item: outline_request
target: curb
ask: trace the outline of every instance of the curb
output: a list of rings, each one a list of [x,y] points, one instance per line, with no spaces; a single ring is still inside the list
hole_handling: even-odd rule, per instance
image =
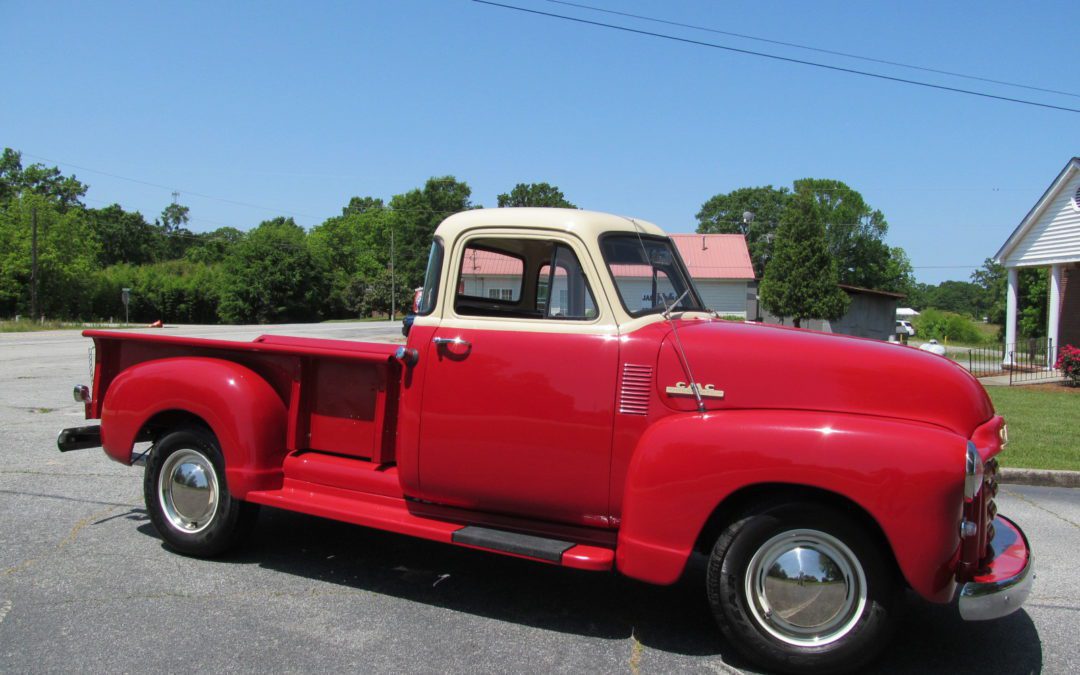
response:
[[[1002,467],[1000,471],[999,480],[1002,484],[1013,484],[1039,486],[1075,488],[1080,487],[1080,471],[1044,470]]]

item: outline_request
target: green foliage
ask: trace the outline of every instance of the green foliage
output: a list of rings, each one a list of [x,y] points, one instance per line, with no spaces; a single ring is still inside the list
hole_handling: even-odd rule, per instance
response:
[[[411,289],[422,284],[433,233],[438,224],[451,214],[473,208],[470,200],[471,190],[467,184],[457,180],[452,176],[430,178],[422,189],[415,189],[403,194],[394,196],[389,202],[393,217],[391,221],[395,236],[395,274],[399,288]]]
[[[82,206],[80,199],[86,194],[87,187],[73,176],[64,176],[57,167],[48,168],[41,164],[33,164],[24,168],[21,161],[21,153],[6,147],[0,157],[0,202],[6,202],[28,194],[33,194],[43,197],[62,211],[72,207]]]
[[[225,260],[218,313],[221,320],[227,323],[270,323],[315,320],[319,318],[322,301],[326,294],[325,274],[309,248],[304,230],[291,219],[278,218],[262,223],[237,244]]]
[[[373,210],[381,210],[385,208],[384,204],[382,199],[371,197],[361,197],[355,196],[350,199],[349,204],[342,209],[342,215],[345,216],[364,213]]]
[[[836,260],[841,283],[867,288],[896,291],[905,280],[894,278],[899,268],[890,264],[892,250],[883,242],[889,228],[883,213],[869,206],[860,193],[839,180],[806,178],[794,182],[794,192],[807,191],[813,195],[824,223],[829,252]]]
[[[497,198],[499,207],[539,207],[578,208],[568,201],[560,189],[545,182],[528,184],[519,183],[508,193],[499,194]]]
[[[35,215],[37,219],[38,269],[37,291],[39,312],[50,317],[75,318],[86,316],[90,309],[89,303],[90,293],[85,282],[97,266],[98,244],[84,209],[66,209],[62,203],[45,195],[30,192],[0,204],[0,315],[30,314],[32,228]]]
[[[123,288],[130,288],[129,314],[131,323],[147,323],[160,319],[167,323],[190,323],[203,324],[216,323],[223,275],[221,266],[182,260],[175,260],[136,266],[125,264],[116,265],[97,272],[91,280],[93,316],[123,321],[125,314],[120,294]]]
[[[354,276],[349,287],[346,292],[345,299],[348,307],[354,315],[366,317],[378,314],[384,314],[389,315],[391,310],[391,279],[389,271],[384,268],[366,276]],[[399,312],[406,305],[411,295],[403,293],[403,289],[398,288],[397,308]]]
[[[105,267],[122,263],[137,265],[150,263],[163,257],[167,247],[167,240],[161,231],[146,221],[139,212],[126,212],[117,203],[104,208],[86,210],[91,226],[100,244],[98,260],[100,266]]]
[[[811,196],[816,204],[819,219],[824,228],[828,252],[836,262],[839,283],[907,294],[914,286],[913,270],[905,252],[900,248],[887,246],[883,240],[889,228],[882,212],[871,208],[857,191],[838,180],[808,178],[795,181],[793,190],[769,186],[739,189],[726,194],[718,194],[706,201],[697,215],[699,233],[744,233],[757,277],[763,277],[777,237],[780,218],[797,194],[803,192]],[[744,222],[744,212],[754,213],[754,218],[748,223]]]
[[[941,342],[957,342],[976,345],[984,342],[984,336],[969,317],[952,312],[938,310],[930,308],[923,311],[913,321],[917,336],[922,339],[935,339]]]
[[[193,242],[187,248],[184,254],[184,258],[191,262],[207,264],[213,264],[222,262],[235,245],[244,239],[245,233],[233,227],[222,227],[208,233],[193,234]]]
[[[971,317],[980,317],[980,310],[984,305],[984,291],[976,284],[963,281],[948,280],[928,289],[927,294],[928,307],[957,314],[961,314]]]
[[[844,314],[850,301],[847,295],[839,288],[835,259],[829,254],[820,206],[809,191],[804,190],[796,193],[785,208],[781,217],[772,256],[767,265],[764,278],[759,287],[759,297],[764,307],[777,317],[790,317],[797,328],[802,320],[812,318],[835,320]]]
[[[979,287],[980,293],[976,317],[984,316],[988,318],[990,323],[1003,324],[1005,320],[1007,284],[1007,273],[1004,267],[990,258],[986,258],[981,268],[972,273],[970,277],[971,281]]]
[[[1049,268],[1032,269],[1028,268],[1019,270],[1018,331],[1021,337],[1036,338],[1046,338],[1049,277]]]
[[[788,201],[789,191],[784,187],[778,188],[768,185],[763,187],[741,188],[726,194],[717,194],[705,202],[696,216],[698,224],[697,233],[712,233],[735,234],[742,233],[744,228],[748,248],[757,278],[762,278],[771,252],[773,239],[779,226],[780,218]],[[744,223],[744,212],[752,212],[754,216],[748,227]]]
[[[379,274],[386,273],[389,288],[390,247],[391,229],[395,221],[395,215],[383,209],[370,209],[356,210],[345,208],[345,215],[329,219],[312,230],[309,236],[311,251],[321,268],[327,270],[329,290],[324,307],[326,317],[345,318],[365,315],[364,308],[357,300],[367,282]],[[401,280],[395,279],[399,298],[408,296],[408,287],[403,286]],[[411,248],[404,242],[400,249],[395,235],[394,259],[399,259],[399,252]],[[385,304],[390,305],[389,289]]]

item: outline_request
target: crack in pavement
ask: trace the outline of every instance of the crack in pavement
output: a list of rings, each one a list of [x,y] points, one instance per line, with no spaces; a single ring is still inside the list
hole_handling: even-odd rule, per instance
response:
[[[369,594],[370,591],[355,589],[344,591],[337,589],[320,590],[315,588],[298,591],[254,591],[225,594],[217,593],[199,594],[170,591],[135,593],[124,595],[112,595],[101,597],[83,597],[40,603],[29,603],[25,606],[32,608],[54,608],[85,603],[99,606],[118,601],[137,600],[161,600],[165,599],[226,601],[245,600],[262,600],[270,598],[304,598],[358,596]]]
[[[1061,520],[1075,528],[1080,529],[1080,523],[1077,523],[1045,507],[1024,495],[1020,493],[1014,492],[1005,488],[1001,488],[1001,492],[1018,499]]]
[[[130,473],[125,474],[117,473],[113,474],[107,473],[67,473],[53,472],[34,470],[12,470],[0,470],[0,475],[37,475],[48,476],[71,477],[121,477],[125,478],[132,477]]]
[[[0,494],[19,496],[33,497],[74,502],[115,507],[137,507],[142,503],[125,503],[109,502],[78,498],[52,494],[0,489]]]

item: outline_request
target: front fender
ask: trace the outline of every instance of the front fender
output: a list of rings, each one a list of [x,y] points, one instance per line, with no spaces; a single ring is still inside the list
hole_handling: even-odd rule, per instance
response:
[[[158,413],[169,411],[182,411],[195,415],[207,423],[218,439],[225,459],[227,480],[230,493],[241,499],[251,490],[279,488],[282,482],[282,465],[285,453],[286,406],[267,381],[248,368],[229,361],[199,357],[176,357],[139,363],[121,372],[109,386],[102,405],[101,424],[103,447],[110,458],[129,465],[135,439],[148,420]]]
[[[756,410],[670,416],[656,423],[641,438],[629,465],[616,558],[617,568],[628,576],[655,583],[672,583],[679,577],[699,535],[712,513],[727,497],[746,487],[769,484],[807,486],[834,493],[854,502],[880,525],[902,572],[913,589],[927,599],[944,602],[953,597],[963,499],[962,489],[966,440],[939,427],[884,418],[821,412]]]

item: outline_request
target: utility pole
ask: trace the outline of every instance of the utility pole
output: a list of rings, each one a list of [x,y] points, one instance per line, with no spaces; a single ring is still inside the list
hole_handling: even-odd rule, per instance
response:
[[[32,230],[31,253],[31,321],[36,320],[38,316],[37,287],[38,281],[37,244],[37,211],[36,206],[32,206]]]
[[[391,287],[391,310],[390,321],[392,322],[396,314],[396,297],[394,259],[394,231],[393,226],[391,223],[390,232],[391,236],[390,257]]]

